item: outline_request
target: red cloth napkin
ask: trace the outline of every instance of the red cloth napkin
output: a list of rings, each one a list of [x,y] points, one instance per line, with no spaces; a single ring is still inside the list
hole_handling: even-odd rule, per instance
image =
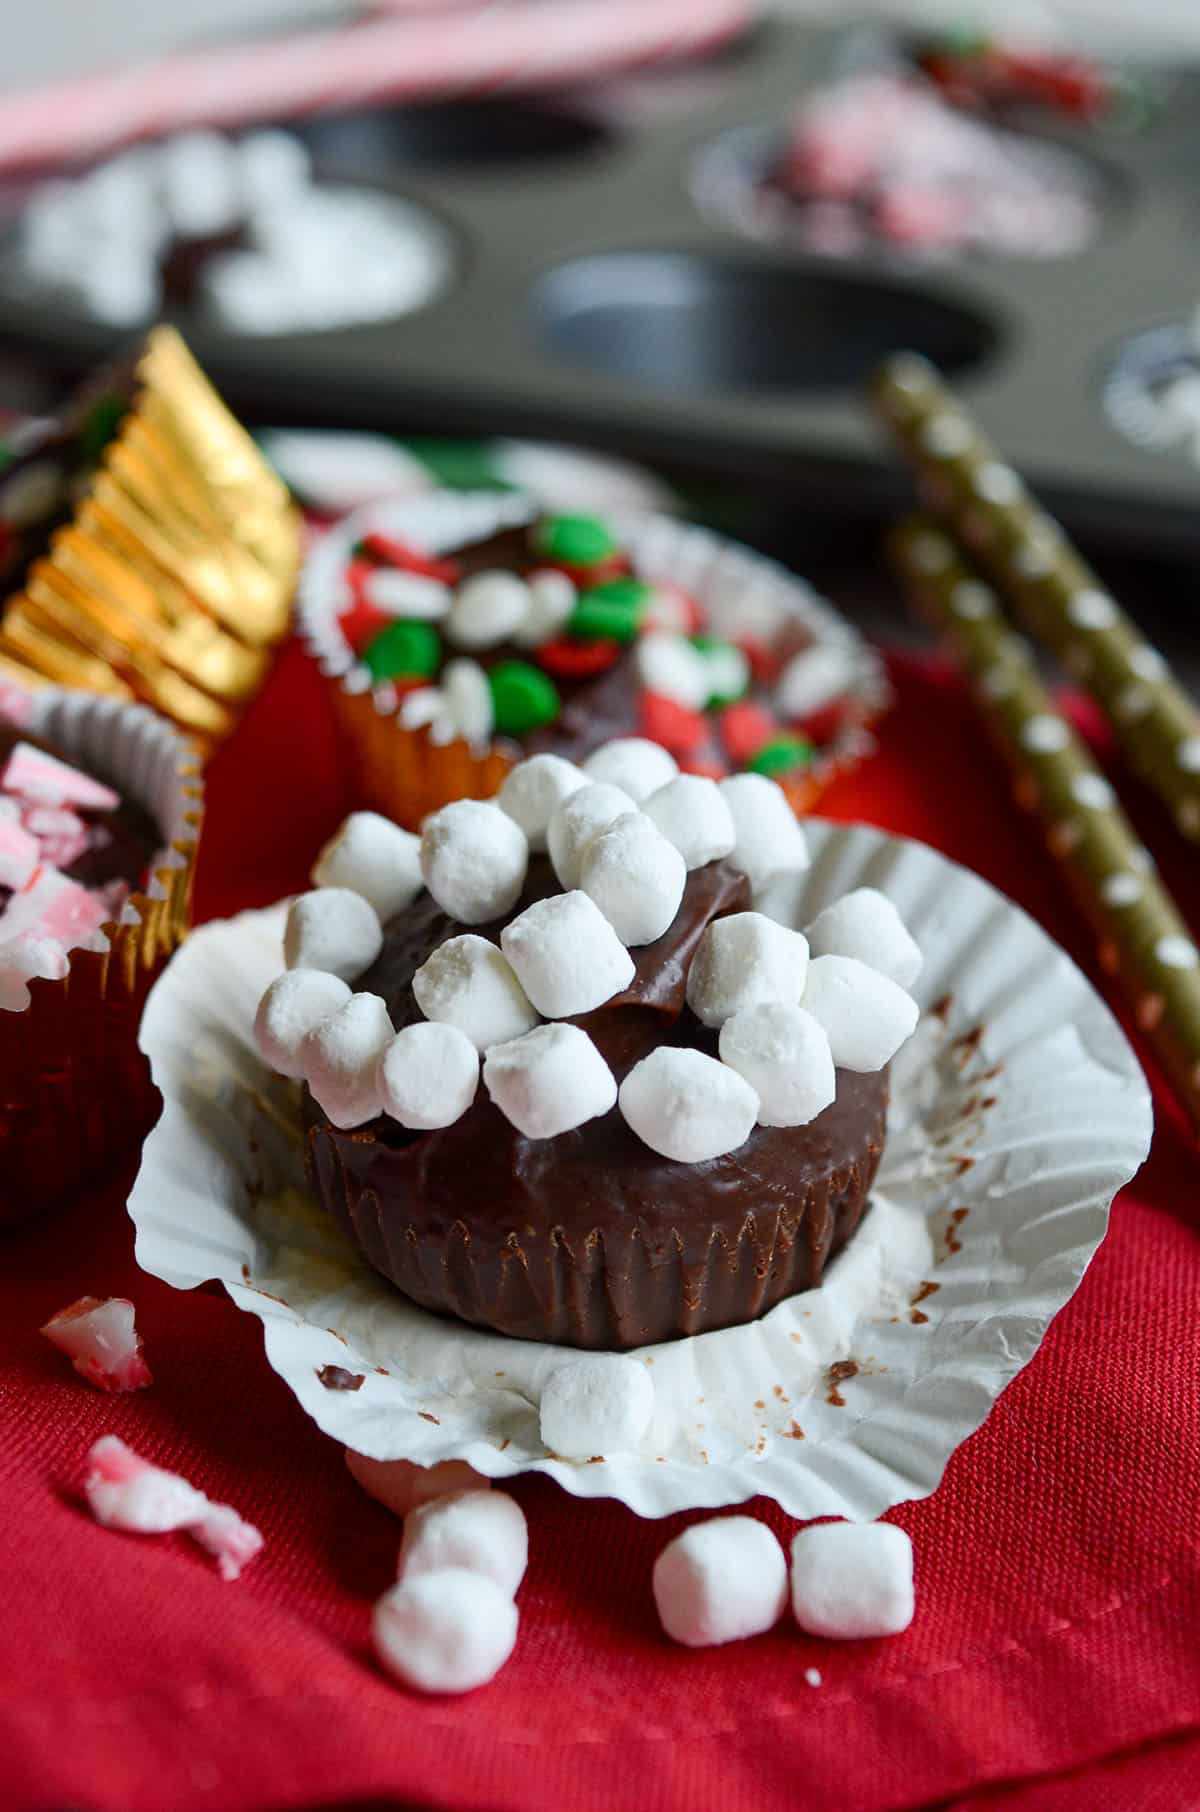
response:
[[[260,1327],[216,1290],[179,1294],[136,1272],[120,1177],[52,1222],[5,1242],[0,1325],[4,1542],[10,1558],[0,1638],[0,1803],[11,1812],[72,1806],[99,1812],[208,1812],[381,1801],[495,1812],[876,1812],[948,1803],[963,1812],[1182,1807],[1200,1802],[1200,1394],[1197,1368],[1200,1273],[1195,1152],[1173,1107],[1161,1105],[1153,1157],[1115,1207],[1112,1230],[1077,1295],[981,1431],[958,1452],[933,1498],[892,1512],[916,1543],[919,1612],[911,1631],[892,1641],[835,1646],[788,1628],[725,1650],[683,1652],[659,1635],[649,1590],[653,1557],[686,1518],[648,1525],[616,1505],[580,1503],[540,1478],[515,1485],[532,1533],[517,1654],[493,1685],[463,1700],[420,1700],[387,1683],[369,1657],[369,1606],[392,1575],[399,1528],[348,1479],[339,1450],[310,1424],[263,1360]],[[1013,893],[1073,950],[1086,947],[1033,829],[1018,815],[960,691],[938,668],[898,664],[899,707],[881,729],[879,757],[836,789],[827,810],[927,838]],[[344,810],[327,712],[315,674],[291,648],[236,739],[214,764],[198,903],[206,915],[264,902],[302,881],[315,846]],[[87,1447],[108,1430],[242,1511],[264,1529],[267,1549],[234,1585],[185,1537],[124,1537],[93,1525],[74,1495]],[[82,1291],[133,1295],[155,1377],[154,1389],[116,1401],[91,1392],[35,1332],[41,1321]],[[786,1537],[792,1524],[761,1499],[751,1509]]]

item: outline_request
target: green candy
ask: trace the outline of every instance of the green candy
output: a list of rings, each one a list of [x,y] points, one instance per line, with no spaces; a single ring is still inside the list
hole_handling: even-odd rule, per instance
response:
[[[550,559],[568,565],[584,567],[597,564],[617,552],[618,542],[608,526],[600,517],[573,514],[550,516],[541,522],[536,532],[537,543],[542,553]]]
[[[509,660],[497,664],[488,674],[496,730],[503,734],[518,737],[555,721],[560,711],[560,697],[552,681],[538,668],[521,660]]]
[[[789,773],[810,764],[814,753],[813,745],[804,738],[785,734],[772,739],[763,745],[748,764],[750,770],[770,778]]]
[[[437,632],[428,624],[417,620],[397,619],[377,634],[364,648],[361,658],[375,680],[388,680],[404,675],[432,676],[437,670],[441,656],[441,642]]]
[[[590,587],[581,594],[567,625],[569,634],[581,640],[613,640],[630,643],[636,635],[650,595],[650,587],[642,581],[629,577],[618,577]]]

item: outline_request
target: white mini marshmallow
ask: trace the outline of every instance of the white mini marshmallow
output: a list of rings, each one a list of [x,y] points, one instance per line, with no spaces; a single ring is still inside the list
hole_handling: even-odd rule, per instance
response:
[[[501,946],[534,1008],[548,1018],[566,1018],[594,1010],[630,985],[636,966],[611,925],[588,895],[576,889],[535,902],[501,931]]]
[[[556,637],[573,613],[577,599],[577,589],[568,575],[551,568],[533,571],[525,577],[529,592],[529,603],[526,618],[513,632],[513,640],[522,647],[535,647]]]
[[[307,1035],[346,1004],[351,994],[349,984],[331,973],[304,968],[291,970],[278,977],[266,990],[259,1003],[254,1024],[255,1044],[265,1062],[278,1074],[297,1079],[304,1073],[300,1047]]]
[[[363,897],[373,906],[381,924],[410,905],[423,886],[419,860],[420,838],[379,814],[363,810],[349,815],[335,835],[322,847],[311,876],[317,888],[347,888]]]
[[[510,1042],[491,1046],[482,1066],[484,1083],[497,1107],[524,1136],[531,1139],[553,1138],[609,1111],[617,1101],[617,1085],[608,1066],[588,1035],[575,1025],[543,1025]]]
[[[692,1526],[665,1546],[657,1558],[652,1578],[655,1601],[664,1631],[675,1641],[693,1647],[716,1645],[756,1635],[775,1626],[787,1601],[787,1567],[783,1550],[770,1528],[752,1517],[723,1515]]]
[[[661,631],[652,631],[639,637],[636,650],[638,677],[642,687],[649,691],[669,698],[688,709],[697,711],[703,709],[711,692],[710,677],[705,657],[685,636]]]
[[[759,1096],[758,1124],[770,1126],[801,1126],[809,1123],[835,1100],[836,1091],[835,1067],[828,1039],[820,1024],[803,1008],[790,1003],[766,1002],[740,1010],[722,1025],[719,1042],[720,1059],[743,1076]]]
[[[498,947],[476,934],[464,934],[444,941],[414,974],[412,986],[419,1007],[428,1020],[443,1022],[462,1032],[481,1054],[493,1045],[518,1038],[538,1025],[538,1017],[506,957]]]
[[[344,887],[323,887],[299,896],[289,908],[284,937],[284,954],[287,967],[323,970],[350,982],[363,973],[378,956],[382,943],[382,930],[376,910],[359,893]]]
[[[644,1143],[659,1154],[683,1163],[703,1162],[734,1150],[746,1140],[757,1121],[759,1100],[752,1086],[731,1068],[692,1048],[663,1046],[653,1051],[630,1070],[619,1090],[619,1108],[628,1125]]]
[[[922,965],[922,953],[905,926],[895,905],[877,889],[865,887],[852,891],[823,910],[806,930],[812,956],[838,955],[857,958],[907,990],[916,979]]]
[[[687,1003],[706,1026],[715,1028],[743,1009],[763,1003],[780,1002],[798,1004],[804,991],[809,961],[808,944],[803,935],[758,912],[744,912],[715,919],[706,929],[696,949],[687,982]]]
[[[434,621],[444,618],[450,610],[452,594],[450,587],[431,576],[397,569],[377,568],[367,574],[364,584],[364,591],[368,602],[377,609],[395,617]]]
[[[525,620],[530,607],[530,589],[518,575],[502,570],[476,572],[458,586],[446,623],[447,637],[458,646],[475,650],[490,648],[510,639]]]
[[[542,1389],[540,1404],[540,1431],[543,1444],[555,1456],[583,1462],[636,1449],[649,1429],[654,1414],[655,1390],[652,1375],[645,1365],[623,1354],[587,1354],[554,1367]]]
[[[554,754],[542,753],[516,764],[506,777],[497,796],[497,804],[522,828],[532,852],[540,852],[546,849],[550,821],[559,805],[588,784],[586,777],[575,764]]]
[[[856,674],[853,654],[841,645],[826,643],[804,650],[791,659],[778,680],[775,695],[776,706],[785,717],[802,719],[822,709],[852,686]]]
[[[619,787],[638,803],[663,786],[678,773],[678,764],[665,748],[647,738],[632,737],[612,740],[594,751],[582,764],[584,772],[591,781]]]
[[[799,1531],[792,1542],[792,1602],[797,1622],[806,1632],[823,1637],[845,1639],[878,1637],[900,1633],[910,1625],[914,1614],[913,1555],[910,1537],[899,1527],[885,1523],[855,1524],[842,1522],[811,1525]]]
[[[375,1605],[372,1631],[377,1655],[384,1666],[406,1685],[428,1693],[461,1693],[477,1688],[493,1678],[512,1653],[518,1630],[518,1614],[512,1599],[487,1578],[460,1568],[419,1575],[392,1587]]]
[[[478,662],[467,658],[458,658],[448,662],[441,673],[441,685],[457,735],[474,744],[483,744],[490,738],[494,723],[494,706],[487,674]]]
[[[437,1498],[418,1506],[406,1515],[397,1574],[400,1581],[449,1568],[462,1568],[487,1578],[512,1598],[525,1574],[528,1556],[528,1529],[522,1510],[507,1492],[486,1489],[465,1491]]]
[[[643,812],[632,812],[617,818],[590,841],[582,857],[580,887],[596,902],[625,946],[642,946],[653,942],[666,932],[678,912],[686,884],[687,870],[684,858]]]
[[[403,1028],[386,1048],[379,1061],[378,1090],[381,1108],[402,1125],[416,1131],[450,1126],[468,1110],[476,1094],[479,1077],[479,1054],[473,1043],[453,1025],[424,1021]]]
[[[821,1024],[828,1038],[836,1066],[858,1072],[876,1072],[887,1064],[915,1029],[920,1012],[915,1001],[891,979],[855,958],[831,955],[811,960],[803,995],[803,1006]]]
[[[311,1092],[332,1123],[343,1130],[358,1126],[376,1117],[381,1107],[378,1076],[380,1060],[395,1034],[383,999],[366,992],[353,994],[344,1005],[305,1036],[300,1051],[303,1073]]]
[[[736,833],[732,814],[720,789],[713,780],[693,775],[679,775],[649,797],[643,804],[643,811],[682,854],[688,871],[730,854],[735,847]]]
[[[520,894],[528,865],[528,844],[516,822],[492,803],[462,798],[427,816],[422,827],[420,857],[422,874],[433,897],[448,915],[470,925],[489,922],[510,911]]]
[[[776,875],[801,871],[808,867],[809,859],[804,834],[781,788],[767,777],[751,773],[736,774],[718,784],[733,817],[737,837],[731,859],[746,875],[755,893]]]
[[[556,875],[565,889],[578,888],[583,856],[591,839],[619,816],[638,809],[636,803],[626,791],[618,786],[587,781],[585,785],[571,794],[554,809],[547,828],[547,846]]]

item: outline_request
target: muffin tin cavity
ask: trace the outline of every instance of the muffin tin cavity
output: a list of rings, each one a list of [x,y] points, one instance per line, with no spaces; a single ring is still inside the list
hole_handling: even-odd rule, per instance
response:
[[[1102,381],[1102,397],[1109,419],[1118,432],[1143,451],[1168,451],[1185,456],[1193,465],[1200,465],[1200,318],[1189,322],[1175,321],[1153,325],[1125,341],[1110,360]]]
[[[513,165],[530,166],[597,153],[613,142],[607,127],[560,106],[484,98],[424,103],[321,116],[297,129],[321,168],[370,180],[392,167],[448,171],[463,169],[506,171]]]

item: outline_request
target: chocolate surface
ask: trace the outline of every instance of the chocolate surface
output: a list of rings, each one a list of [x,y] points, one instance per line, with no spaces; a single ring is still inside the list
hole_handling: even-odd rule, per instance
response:
[[[628,1347],[743,1322],[814,1282],[858,1224],[883,1146],[887,1075],[838,1072],[838,1098],[817,1120],[802,1128],[757,1128],[739,1149],[708,1162],[687,1166],[658,1156],[635,1136],[616,1109],[552,1140],[527,1140],[493,1105],[482,1087],[468,1112],[447,1129],[412,1134],[385,1116],[350,1133],[333,1128],[305,1091],[306,1151],[318,1196],[358,1240],[370,1262],[417,1303],[508,1334],[590,1347]],[[663,939],[632,952],[637,970],[629,990],[573,1022],[587,1030],[620,1081],[637,1060],[662,1043],[687,1044],[716,1055],[717,1034],[703,1027],[685,1005],[686,974],[700,937],[714,917],[750,906],[745,876],[724,861],[691,873],[680,912]],[[412,975],[436,946],[463,930],[426,894],[388,925],[382,955],[355,985],[385,998],[397,1030],[421,1017],[411,991]],[[518,910],[560,889],[548,859],[535,857]],[[497,942],[502,921],[474,930]]]

